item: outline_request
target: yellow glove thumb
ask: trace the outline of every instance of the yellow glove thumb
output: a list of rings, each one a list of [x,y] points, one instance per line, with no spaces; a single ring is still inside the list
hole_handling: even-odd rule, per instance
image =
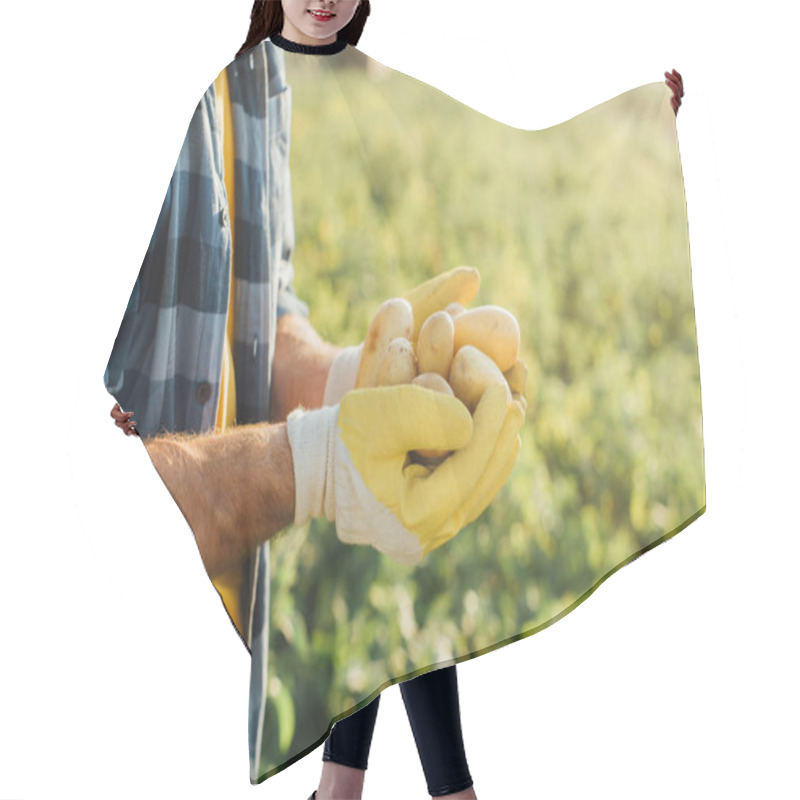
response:
[[[348,393],[341,401],[338,424],[341,438],[345,443],[355,466],[364,476],[374,470],[377,462],[399,462],[401,468],[409,451],[419,449],[454,450],[465,446],[471,438],[473,425],[469,412],[463,404],[453,397],[412,384],[357,390]]]

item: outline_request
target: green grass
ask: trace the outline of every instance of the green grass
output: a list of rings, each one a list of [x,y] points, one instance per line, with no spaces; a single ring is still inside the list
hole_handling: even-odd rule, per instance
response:
[[[484,515],[415,569],[403,568],[369,548],[340,545],[332,527],[319,521],[282,535],[272,543],[270,682],[262,764],[264,776],[316,746],[334,717],[368,701],[378,688],[433,665],[470,656],[546,626],[580,601],[619,565],[681,527],[705,505],[699,380],[684,195],[673,121],[663,86],[652,85],[630,92],[571,121],[541,132],[525,132],[500,125],[399,73],[373,84],[359,70],[299,72],[286,56],[294,96],[291,155],[297,247],[294,259],[297,293],[310,304],[312,322],[325,338],[340,344],[358,343],[379,303],[456,264],[478,266],[483,285],[477,302],[503,304],[519,317],[523,336],[522,354],[530,369],[527,418],[521,455],[510,481]]]

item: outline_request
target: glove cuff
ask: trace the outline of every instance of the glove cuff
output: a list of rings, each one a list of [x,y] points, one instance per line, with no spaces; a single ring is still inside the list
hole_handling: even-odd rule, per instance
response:
[[[287,431],[294,464],[295,494],[295,525],[301,525],[313,517],[324,517],[330,521],[334,519],[336,506],[335,501],[334,460],[339,409],[338,405],[311,411],[300,409],[293,411],[287,419]]]
[[[338,353],[331,366],[326,383],[324,394],[323,406],[334,406],[349,391],[355,388],[355,385],[363,347],[363,343],[356,346],[350,346],[343,349]]]

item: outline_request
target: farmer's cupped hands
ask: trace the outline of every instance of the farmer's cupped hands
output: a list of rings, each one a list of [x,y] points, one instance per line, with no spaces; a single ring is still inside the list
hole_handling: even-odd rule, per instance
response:
[[[345,543],[370,545],[405,565],[417,565],[428,553],[444,544],[483,512],[508,479],[521,447],[519,433],[525,417],[522,405],[512,398],[507,386],[496,382],[485,390],[473,414],[457,398],[412,384],[355,390],[346,394],[338,405],[307,412],[298,410],[288,417],[288,433],[294,464],[296,493],[295,524],[301,524],[311,517],[323,517],[335,522],[338,538]],[[440,463],[428,467],[409,456],[420,450],[448,453]]]
[[[403,297],[384,302],[374,316],[362,346],[345,351],[330,373],[325,406],[320,412],[297,412],[289,418],[288,431],[295,463],[297,525],[315,515],[335,520],[339,539],[349,544],[369,544],[402,563],[412,565],[449,540],[484,511],[508,479],[520,451],[520,432],[525,416],[526,367],[519,359],[520,329],[512,313],[492,305],[466,311],[481,285],[478,271],[471,267],[457,267],[422,284]],[[318,465],[325,462],[325,475]]]

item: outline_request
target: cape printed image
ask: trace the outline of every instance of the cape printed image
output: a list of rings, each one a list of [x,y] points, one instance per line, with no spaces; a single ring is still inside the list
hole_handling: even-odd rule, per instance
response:
[[[383,67],[352,48],[331,55],[285,52],[268,40],[233,61],[207,91],[195,112],[105,374],[107,387],[124,409],[134,412],[145,447],[199,539],[229,524],[223,508],[254,509],[245,527],[252,546],[203,560],[252,657],[250,709],[251,780],[259,783],[319,746],[336,720],[362,707],[390,684],[490,651],[549,626],[578,605],[617,569],[686,527],[705,510],[702,420],[686,210],[673,110],[664,84],[645,85],[545,131],[524,131],[499,123],[410,77]],[[322,339],[342,349],[317,409],[290,398],[306,396],[314,377],[284,350],[293,319],[307,319]],[[273,532],[272,507],[254,501],[286,473],[295,475],[290,517]],[[238,431],[250,439],[235,482],[224,442]],[[259,468],[259,447],[288,448],[287,470]],[[185,457],[198,440],[210,455]]]

